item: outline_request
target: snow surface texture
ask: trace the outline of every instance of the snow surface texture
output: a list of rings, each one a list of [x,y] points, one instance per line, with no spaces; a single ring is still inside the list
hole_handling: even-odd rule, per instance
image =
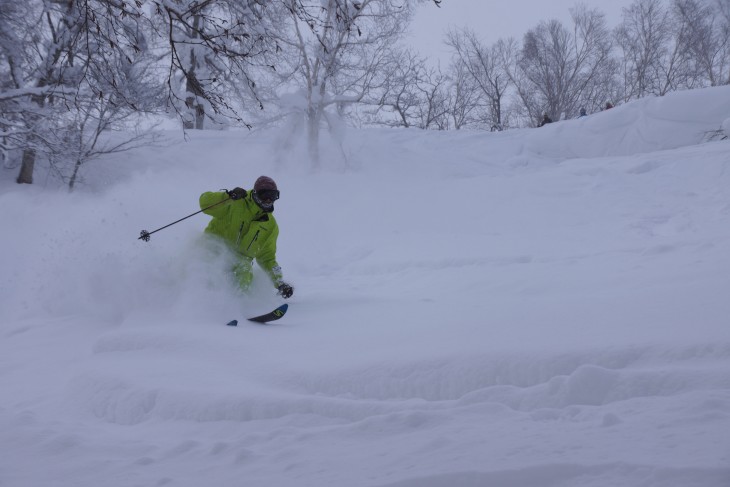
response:
[[[0,482],[3,487],[186,486],[508,487],[730,486],[730,160],[730,141],[705,138],[730,116],[730,86],[642,100],[582,119],[505,133],[350,130],[343,141],[347,166],[337,160],[338,148],[326,148],[323,168],[313,174],[299,158],[302,148],[281,133],[203,132],[163,147],[109,157],[86,168],[86,186],[70,195],[48,183],[20,187],[5,170],[0,187],[2,237],[0,296]],[[229,278],[230,255],[199,236],[210,218],[200,214],[154,235],[148,244],[136,239],[142,229],[152,230],[196,211],[200,192],[250,185],[262,173],[276,178],[282,193],[275,212],[280,225],[279,260],[296,291],[285,319],[265,327],[240,320],[268,311],[281,302],[260,272],[250,296],[238,295]]]

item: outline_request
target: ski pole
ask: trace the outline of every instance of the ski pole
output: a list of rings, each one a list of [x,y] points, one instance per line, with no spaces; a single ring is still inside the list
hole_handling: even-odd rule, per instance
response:
[[[195,215],[232,199],[229,197],[219,202],[202,209],[194,213],[184,217],[176,221],[150,232],[143,230],[140,233],[140,237],[137,238],[146,242],[150,241],[151,235],[159,231],[171,226]]]

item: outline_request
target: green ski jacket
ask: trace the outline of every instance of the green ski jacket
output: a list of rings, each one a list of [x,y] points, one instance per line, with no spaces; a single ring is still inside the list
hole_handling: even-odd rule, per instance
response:
[[[275,286],[279,285],[283,277],[281,269],[276,260],[276,245],[279,232],[278,225],[272,213],[264,212],[252,199],[250,190],[244,199],[226,201],[203,212],[213,217],[204,232],[221,237],[241,259],[241,264],[235,271],[241,285],[244,289],[250,284],[252,277],[250,266],[253,259],[268,274]],[[229,196],[224,192],[205,192],[200,197],[199,201],[201,209],[226,200]]]

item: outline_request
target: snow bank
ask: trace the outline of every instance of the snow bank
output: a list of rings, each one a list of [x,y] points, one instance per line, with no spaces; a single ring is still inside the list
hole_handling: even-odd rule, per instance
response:
[[[563,158],[587,158],[613,156],[624,156],[678,148],[696,144],[704,140],[710,132],[717,131],[730,111],[730,85],[705,89],[674,92],[662,97],[650,97],[628,103],[607,111],[596,113],[584,118],[559,122],[545,126],[542,131],[534,131],[533,135],[527,138],[528,149],[546,157]]]

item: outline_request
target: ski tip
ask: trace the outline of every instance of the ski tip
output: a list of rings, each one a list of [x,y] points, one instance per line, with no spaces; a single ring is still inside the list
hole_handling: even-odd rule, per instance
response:
[[[249,321],[260,323],[266,323],[277,320],[284,316],[288,309],[288,304],[284,304],[270,312],[260,316],[248,318],[248,322]]]
[[[233,320],[229,322],[228,321],[227,326],[237,326],[238,322],[237,320]]]

